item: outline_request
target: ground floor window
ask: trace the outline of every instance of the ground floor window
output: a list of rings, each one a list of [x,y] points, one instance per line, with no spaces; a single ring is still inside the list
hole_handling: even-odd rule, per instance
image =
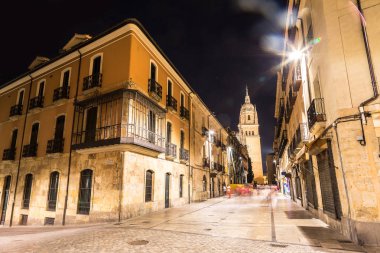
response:
[[[56,205],[58,189],[59,173],[55,171],[50,174],[50,179],[48,197],[48,205],[47,209],[51,211],[55,211],[56,209]]]
[[[25,182],[23,196],[22,208],[25,209],[29,209],[31,193],[32,183],[33,179],[33,175],[31,174],[27,174],[25,177]]]
[[[179,197],[182,198],[183,196],[183,177],[185,176],[181,175],[180,176],[179,194]]]
[[[204,174],[202,183],[203,185],[203,191],[207,191],[207,180],[205,175]]]
[[[80,214],[89,214],[90,209],[91,197],[92,183],[92,179],[93,171],[89,169],[88,169],[81,171],[80,178],[79,196],[78,203],[78,208],[77,213]]]
[[[145,193],[145,201],[147,202],[152,201],[153,185],[153,171],[148,170],[146,173]]]

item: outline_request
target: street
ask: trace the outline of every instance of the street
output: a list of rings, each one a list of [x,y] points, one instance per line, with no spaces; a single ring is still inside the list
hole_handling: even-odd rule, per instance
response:
[[[51,227],[28,227],[0,228],[0,252],[186,252],[346,252],[365,252],[363,248],[355,245],[339,234],[329,229],[325,223],[313,217],[286,197],[268,189],[256,191],[252,196],[227,198],[222,197],[177,208],[172,208],[119,222],[81,226]]]

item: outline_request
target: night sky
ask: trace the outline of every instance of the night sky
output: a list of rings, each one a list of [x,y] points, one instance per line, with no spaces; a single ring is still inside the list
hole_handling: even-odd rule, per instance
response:
[[[237,130],[240,107],[244,102],[245,86],[248,85],[252,103],[256,104],[259,117],[263,156],[271,151],[274,131],[274,108],[276,79],[274,67],[280,63],[280,57],[273,52],[281,50],[282,45],[281,38],[283,29],[281,24],[284,20],[284,0],[141,0],[99,1],[44,0],[46,1],[14,1],[5,8],[0,16],[2,59],[0,63],[0,85],[26,71],[28,66],[37,55],[53,58],[74,33],[97,34],[127,18],[137,18],[144,26],[206,104],[213,111],[224,126]]]

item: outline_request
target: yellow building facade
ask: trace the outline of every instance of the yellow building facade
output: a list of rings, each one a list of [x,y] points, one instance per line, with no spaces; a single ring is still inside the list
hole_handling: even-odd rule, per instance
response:
[[[137,20],[129,19],[95,37],[76,34],[65,46],[59,56],[53,59],[37,58],[30,66],[31,70],[6,84],[0,86],[0,152],[3,156],[0,165],[0,223],[5,225],[54,224],[66,224],[120,220],[157,210],[221,195],[221,185],[228,182],[224,180],[227,164],[222,148],[226,146],[226,132],[209,110],[147,32]],[[210,138],[205,138],[201,128],[206,126],[206,117],[208,129],[215,129]],[[206,169],[203,162],[208,157],[212,164]],[[204,146],[208,146],[210,156],[204,152]]]
[[[278,180],[283,192],[290,195],[292,199],[326,222],[333,228],[338,230],[359,244],[372,245],[380,245],[380,209],[379,116],[378,78],[380,67],[379,59],[380,50],[379,41],[380,28],[379,23],[380,1],[346,1],[340,0],[332,2],[328,0],[291,0],[289,3],[285,35],[284,54],[281,70],[278,74],[275,117],[277,121],[274,144]]]

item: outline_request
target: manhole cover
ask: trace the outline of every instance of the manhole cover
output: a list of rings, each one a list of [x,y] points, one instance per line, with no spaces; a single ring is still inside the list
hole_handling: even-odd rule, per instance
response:
[[[136,240],[128,242],[128,244],[133,245],[145,245],[149,243],[149,241],[145,240]]]
[[[130,223],[129,225],[133,226],[138,224]]]
[[[273,244],[273,243],[269,245],[272,247],[285,248],[289,245],[279,244]]]
[[[114,224],[112,225],[121,225],[123,223],[119,222]]]
[[[207,231],[211,231],[213,229],[207,228],[203,230]]]

